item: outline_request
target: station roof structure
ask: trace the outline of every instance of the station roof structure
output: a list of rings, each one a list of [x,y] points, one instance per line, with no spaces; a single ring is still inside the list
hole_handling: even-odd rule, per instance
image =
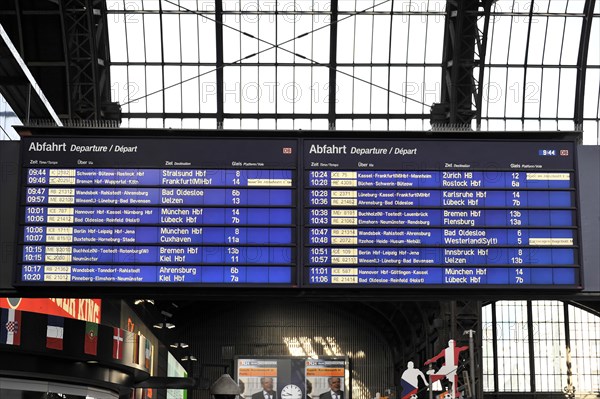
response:
[[[66,119],[101,119],[122,118],[121,127],[299,130],[429,130],[433,125],[487,131],[531,131],[584,130],[584,143],[598,143],[600,110],[600,2],[593,0],[265,0],[109,0],[27,1],[11,0],[0,4],[0,20],[60,116]],[[89,68],[85,60],[95,60]]]
[[[389,131],[391,135],[401,135],[403,130],[424,131],[437,128],[490,131],[583,131],[586,144],[600,143],[600,1],[592,0],[6,0],[0,2],[0,22],[61,120],[118,121],[122,127],[190,129],[333,130]],[[362,305],[347,304],[348,309],[378,323],[383,317],[383,334],[401,342],[405,334],[396,325],[415,326],[423,317],[436,311],[435,304],[382,302],[374,306],[367,297]],[[12,79],[0,66],[0,86],[15,86],[19,89],[1,91],[6,98],[23,102],[27,79]],[[15,110],[21,119],[49,117],[33,108]],[[195,302],[176,302],[182,310],[195,308]],[[418,338],[423,331],[412,329],[410,335]],[[205,307],[216,312],[221,308],[206,303]]]

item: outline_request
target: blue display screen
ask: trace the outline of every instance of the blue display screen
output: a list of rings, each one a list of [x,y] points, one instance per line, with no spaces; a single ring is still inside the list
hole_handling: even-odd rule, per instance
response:
[[[196,187],[211,186],[246,187],[260,185],[259,181],[272,181],[287,179],[292,179],[292,170],[230,170],[208,169],[104,169],[85,168],[71,169],[49,168],[29,168],[27,172],[27,184],[36,185],[50,185],[57,184],[69,186],[150,186],[173,187],[189,186]]]
[[[136,285],[265,285],[286,286],[297,285],[297,149],[297,140],[199,139],[178,141],[150,139],[33,139],[25,144],[20,237],[21,243],[19,275],[23,284]],[[132,150],[122,154],[116,148],[127,148]]]
[[[304,175],[303,194],[304,284],[313,287],[401,286],[418,287],[536,286],[575,288],[581,286],[576,186],[573,143],[497,142],[381,140],[305,140],[304,145]]]
[[[239,205],[250,206],[292,206],[292,190],[286,189],[277,190],[271,189],[224,189],[212,188],[208,189],[190,188],[137,188],[133,189],[115,188],[60,188],[26,187],[25,202],[28,206],[33,204],[56,205],[72,204],[77,205],[115,205],[119,206],[128,205],[134,206],[139,205],[179,205],[208,206],[212,205],[231,206]]]
[[[86,285],[129,286],[144,285],[328,287],[482,287],[527,287],[576,289],[582,286],[577,186],[574,141],[529,141],[450,139],[403,140],[283,138],[237,139],[193,138],[167,139],[151,138],[28,138],[23,139],[20,214],[18,276],[20,285]]]
[[[290,225],[294,223],[291,208],[210,208],[196,207],[190,208],[174,207],[64,207],[27,206],[24,211],[25,223],[56,223],[120,225],[143,224],[198,225]]]

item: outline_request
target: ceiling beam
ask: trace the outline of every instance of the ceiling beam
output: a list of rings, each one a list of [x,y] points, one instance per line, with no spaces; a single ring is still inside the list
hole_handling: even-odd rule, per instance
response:
[[[579,51],[577,63],[577,72],[575,98],[574,119],[575,126],[583,125],[585,92],[586,82],[587,64],[590,39],[592,25],[594,20],[593,15],[596,0],[586,0],[584,7],[585,16],[583,19],[581,34],[579,46]]]

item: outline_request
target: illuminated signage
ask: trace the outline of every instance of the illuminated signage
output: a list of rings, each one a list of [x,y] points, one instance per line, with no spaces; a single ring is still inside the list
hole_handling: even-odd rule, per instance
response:
[[[24,285],[215,285],[335,287],[424,287],[491,286],[577,288],[581,286],[574,141],[443,140],[267,138],[33,138],[23,139],[20,244],[17,284]]]

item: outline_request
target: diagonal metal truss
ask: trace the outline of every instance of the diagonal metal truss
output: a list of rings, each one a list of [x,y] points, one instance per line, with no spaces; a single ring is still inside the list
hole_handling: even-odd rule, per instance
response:
[[[110,104],[110,84],[108,76],[108,63],[109,55],[106,22],[106,5],[104,0],[66,0],[60,3],[61,13],[65,31],[66,45],[66,59],[68,67],[69,87],[69,96],[71,107],[71,118],[91,120],[106,119],[120,119],[120,108],[115,104]]]
[[[495,0],[448,0],[446,4],[446,19],[444,41],[444,51],[442,59],[442,75],[441,102],[432,108],[432,124],[439,125],[450,124],[456,126],[470,126],[472,119],[476,117],[478,128],[481,124],[481,116],[482,94],[481,85],[484,75],[484,66],[491,6]],[[474,71],[477,67],[478,79],[474,78]],[[482,26],[478,23],[483,19]]]

